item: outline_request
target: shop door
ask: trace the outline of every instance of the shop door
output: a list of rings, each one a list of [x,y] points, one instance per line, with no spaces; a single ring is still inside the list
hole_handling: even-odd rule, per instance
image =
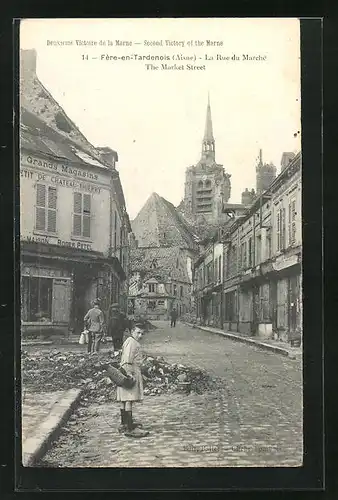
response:
[[[291,335],[295,333],[297,326],[297,307],[299,296],[299,290],[298,277],[294,276],[289,279],[289,309],[288,313],[289,319],[289,330]]]
[[[259,289],[256,285],[253,289],[252,311],[252,334],[255,335],[258,333],[258,328],[260,312],[260,302]]]
[[[271,281],[270,288],[270,295],[271,299],[270,304],[270,310],[272,322],[272,325],[273,331],[277,331],[277,282],[275,281]]]
[[[54,279],[53,284],[53,322],[58,323],[62,323],[66,324],[69,323],[70,315],[71,291],[71,283],[69,279]]]

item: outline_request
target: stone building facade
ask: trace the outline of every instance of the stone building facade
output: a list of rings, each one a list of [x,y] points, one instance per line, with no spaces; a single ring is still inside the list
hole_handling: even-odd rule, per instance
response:
[[[192,307],[191,301],[192,297],[192,262],[190,254],[188,250],[177,247],[165,247],[161,248],[139,248],[131,250],[131,274],[129,284],[129,305],[128,310],[129,314],[138,316],[143,315],[150,319],[169,319],[171,310],[175,308],[180,316],[184,316],[191,311]]]
[[[247,335],[278,339],[283,341],[300,342],[302,335],[302,274],[301,269],[302,253],[301,206],[301,154],[297,153],[288,163],[266,191],[256,198],[254,202],[246,212],[224,226],[196,262],[194,272],[194,290],[198,307],[198,317],[201,322],[220,326],[226,330]],[[223,249],[223,269],[220,277],[217,259],[211,257],[220,244]]]
[[[103,152],[93,147],[70,120],[63,110],[43,86],[36,75],[36,51],[22,51],[20,79],[21,86],[20,153],[20,219],[22,332],[32,334],[75,331],[83,329],[83,317],[94,299],[100,299],[102,310],[106,313],[111,302],[120,302],[125,308],[127,304],[126,280],[128,273],[128,238],[131,228],[124,201],[123,192],[116,165],[118,158],[117,153],[109,148]]]
[[[188,314],[193,310],[192,295],[192,266],[199,250],[199,238],[187,222],[172,204],[156,193],[153,193],[132,222],[133,235],[131,245],[131,274],[129,282],[129,305],[136,315],[141,312],[151,318],[167,318],[172,308],[176,307],[179,314],[184,315]]]

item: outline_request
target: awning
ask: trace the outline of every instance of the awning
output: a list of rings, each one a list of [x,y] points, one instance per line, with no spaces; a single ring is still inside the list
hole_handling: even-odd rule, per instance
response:
[[[70,262],[76,264],[83,263],[81,264],[103,265],[105,264],[111,266],[117,273],[121,280],[125,280],[126,276],[118,258],[113,256],[109,257],[105,256],[103,253],[94,251],[86,251],[76,248],[66,247],[42,243],[28,242],[20,242],[21,249],[20,249],[22,256],[31,258],[32,260],[36,261],[37,257],[40,259],[46,259],[56,261]]]

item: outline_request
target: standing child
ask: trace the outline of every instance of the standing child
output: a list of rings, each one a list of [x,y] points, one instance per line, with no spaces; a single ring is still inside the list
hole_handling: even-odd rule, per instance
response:
[[[131,334],[124,343],[122,349],[122,353],[120,366],[130,375],[134,378],[135,382],[134,386],[131,388],[117,387],[117,399],[121,404],[121,422],[120,431],[125,433],[126,436],[135,437],[137,438],[146,436],[150,433],[139,428],[143,426],[133,421],[132,411],[134,402],[139,402],[143,400],[143,381],[141,371],[141,364],[142,360],[141,347],[139,342],[141,339],[143,334],[143,330],[140,325],[136,325],[131,329]]]

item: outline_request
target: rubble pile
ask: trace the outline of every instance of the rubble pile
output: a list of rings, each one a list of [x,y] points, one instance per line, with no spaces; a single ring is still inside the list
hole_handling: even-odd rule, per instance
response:
[[[53,350],[48,353],[36,353],[32,354],[22,353],[22,379],[23,387],[32,392],[49,392],[74,388],[85,388],[87,397],[98,402],[113,401],[116,396],[115,385],[107,375],[106,370],[107,364],[120,361],[118,357],[114,357],[112,351],[90,356],[83,353],[63,352]],[[216,389],[216,381],[203,371],[179,364],[170,364],[161,357],[145,356],[141,368],[144,384],[144,396],[154,396],[166,392],[182,392],[187,393],[194,392],[200,394],[208,390]]]
[[[160,394],[162,392],[175,392],[177,391],[202,393],[208,390],[216,389],[216,382],[204,371],[180,364],[171,364],[167,362],[161,357],[157,357],[145,356],[143,362],[141,369],[144,383],[144,395]]]

